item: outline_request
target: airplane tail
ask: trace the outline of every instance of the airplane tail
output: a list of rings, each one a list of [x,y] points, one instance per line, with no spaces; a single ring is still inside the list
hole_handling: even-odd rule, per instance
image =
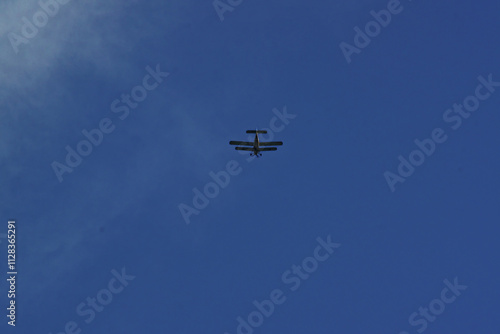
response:
[[[262,134],[267,134],[267,131],[265,130],[247,130],[246,133],[251,134],[257,134],[255,133]]]

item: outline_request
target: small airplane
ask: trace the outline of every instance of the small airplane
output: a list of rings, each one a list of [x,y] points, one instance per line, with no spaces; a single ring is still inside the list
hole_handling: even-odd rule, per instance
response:
[[[229,144],[232,145],[237,145],[252,146],[250,147],[235,147],[236,150],[251,151],[250,156],[254,156],[258,157],[262,156],[262,151],[275,151],[278,149],[275,147],[260,147],[263,146],[274,146],[283,145],[283,142],[279,141],[269,142],[260,142],[257,134],[267,134],[267,131],[263,130],[247,130],[246,133],[251,134],[255,134],[255,138],[253,142],[235,141],[230,141]]]

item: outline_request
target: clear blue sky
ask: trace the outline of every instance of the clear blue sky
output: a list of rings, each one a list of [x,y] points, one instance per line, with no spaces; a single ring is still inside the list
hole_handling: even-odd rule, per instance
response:
[[[0,169],[1,175],[0,270],[6,278],[7,219],[17,219],[17,328],[6,325],[7,280],[0,281],[1,333],[190,333],[307,333],[328,334],[499,333],[499,199],[500,49],[498,42],[500,2],[496,1],[390,1],[370,0],[325,2],[234,0],[220,18],[211,1],[145,1],[131,0],[91,1],[45,6],[45,15],[37,1],[6,1],[0,3]],[[246,129],[278,127],[273,139],[285,142],[281,148],[251,162],[228,144],[228,140],[246,140]],[[229,162],[233,175],[203,209],[193,207],[194,187],[201,191],[212,181],[210,173],[225,170]],[[260,321],[253,302],[273,299],[277,301],[270,316]],[[66,162],[67,148],[91,154]],[[179,209],[181,203],[194,208],[187,224]],[[431,155],[418,154],[415,139],[424,143]],[[410,156],[419,166],[404,176]],[[367,25],[372,37],[354,36]],[[345,58],[340,43],[356,51]],[[84,143],[86,130],[97,145]],[[376,15],[385,27],[369,23]],[[258,325],[240,325],[240,318]],[[385,179],[392,172],[393,188]],[[87,299],[98,298],[94,309]],[[289,114],[285,124],[277,115]],[[309,266],[309,274],[295,266]],[[429,143],[435,130],[438,142]],[[383,11],[392,10],[390,21]]]

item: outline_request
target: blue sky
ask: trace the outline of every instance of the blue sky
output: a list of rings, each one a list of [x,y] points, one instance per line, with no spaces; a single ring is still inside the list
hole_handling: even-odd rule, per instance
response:
[[[7,219],[17,219],[16,329],[6,324],[7,281],[1,280],[2,332],[35,333],[251,333],[496,333],[500,330],[498,272],[499,167],[500,46],[496,43],[500,5],[497,1],[379,1],[367,0],[312,4],[296,1],[223,1],[233,10],[224,12],[222,21],[211,1],[72,1],[47,8],[47,15],[37,1],[7,1],[0,3],[0,129],[1,211],[0,250],[7,255]],[[285,145],[251,162],[228,145],[228,140],[246,140],[246,129],[276,127],[273,137]],[[201,191],[213,181],[209,173],[225,171],[228,164],[239,167],[209,203],[186,221],[178,208],[181,203],[193,207],[194,188]],[[100,143],[59,181],[53,163],[66,164],[67,146],[76,151],[86,132],[103,126],[109,131],[93,138]],[[413,153],[416,164],[403,182],[387,183],[386,172],[401,178],[397,167],[417,149],[415,139],[433,148],[429,155]],[[385,27],[367,33],[371,42],[364,47],[356,46],[356,26],[366,34],[365,25],[386,9],[394,11]],[[42,26],[24,43],[12,43],[12,35],[23,36],[23,27],[35,17]],[[271,314],[260,319],[254,301],[274,300]],[[429,145],[434,129],[440,129],[446,141]],[[358,48],[348,62],[340,43]],[[456,111],[454,104],[465,104],[473,111]],[[141,98],[127,106],[126,94]],[[6,278],[6,260],[0,266]],[[87,298],[98,300],[94,309]]]

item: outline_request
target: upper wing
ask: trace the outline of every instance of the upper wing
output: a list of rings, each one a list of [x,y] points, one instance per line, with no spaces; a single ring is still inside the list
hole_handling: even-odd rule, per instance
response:
[[[242,145],[253,146],[253,143],[251,142],[235,141],[230,141],[229,144],[234,145]]]
[[[280,142],[259,142],[259,146],[274,146],[283,145],[283,142],[279,141]]]

